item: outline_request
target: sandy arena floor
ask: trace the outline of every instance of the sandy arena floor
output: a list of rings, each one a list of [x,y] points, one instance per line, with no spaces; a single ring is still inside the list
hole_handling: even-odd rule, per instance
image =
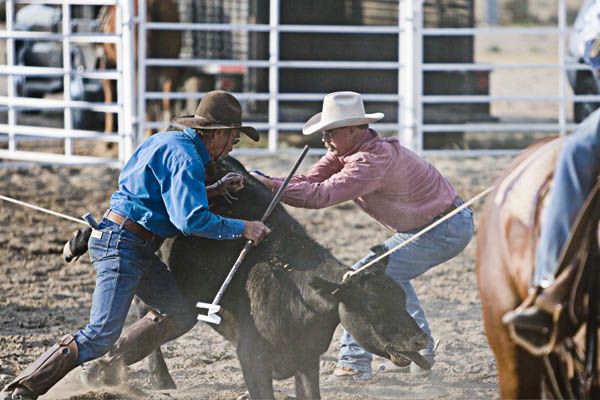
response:
[[[81,327],[86,323],[94,284],[94,273],[87,256],[72,264],[65,264],[60,254],[64,242],[77,226],[71,222],[2,202],[0,206],[0,317],[0,384],[22,369],[62,335]],[[415,377],[401,371],[380,359],[374,361],[375,370],[382,364],[388,368],[378,374],[374,383],[360,384],[331,378],[337,352],[338,329],[328,352],[321,357],[321,384],[323,397],[327,399],[470,398],[497,398],[494,361],[483,332],[474,268],[475,245],[474,240],[460,256],[428,272],[416,280],[415,284],[435,335],[441,342],[436,363],[430,377]],[[198,324],[191,332],[162,348],[179,389],[171,391],[155,391],[147,388],[143,362],[131,368],[130,387],[94,391],[80,385],[77,369],[46,395],[45,399],[233,399],[245,391],[241,371],[232,346],[204,324]],[[91,211],[97,216],[107,207],[108,198],[117,185],[117,171],[99,168],[35,168],[3,170],[0,176],[0,193],[74,216]],[[333,250],[334,255],[349,265],[366,253],[369,247],[385,239],[390,234],[349,202],[326,210],[301,210],[288,207],[291,213],[304,224],[314,237]],[[491,184],[509,158],[438,159],[431,160],[453,183],[465,198],[470,198]],[[247,165],[272,173],[284,174],[293,162],[292,158],[239,158]],[[293,381],[276,382],[275,388],[293,396]],[[303,167],[315,160],[305,160]]]
[[[63,243],[78,226],[68,221],[0,202],[0,358],[0,385],[5,383],[64,334],[82,327],[87,321],[94,282],[94,273],[87,256],[73,264],[65,264],[60,255]],[[370,385],[332,379],[337,351],[338,329],[328,352],[321,357],[321,388],[324,399],[489,399],[498,397],[494,360],[484,335],[474,269],[475,247],[474,239],[461,255],[419,277],[415,283],[435,337],[441,340],[436,363],[429,377],[415,377],[385,363],[383,359],[374,359],[374,369],[383,364],[387,367]],[[194,329],[179,339],[162,347],[178,389],[171,391],[148,390],[143,363],[133,366],[128,387],[93,391],[80,385],[77,369],[42,399],[80,400],[103,399],[234,399],[245,391],[242,375],[233,347],[204,324],[198,324]],[[36,167],[22,170],[0,168],[0,193],[77,217],[89,211],[99,216],[107,206],[109,197],[116,187],[118,171],[94,167],[77,169]],[[349,266],[366,253],[369,247],[384,240],[390,233],[349,202],[326,210],[288,209],[318,241],[331,248],[335,255]],[[480,63],[555,63],[557,59],[557,38],[542,36],[481,36],[475,41],[476,61]],[[436,158],[431,160],[455,185],[466,200],[492,184],[510,158]],[[526,94],[545,96],[559,94],[558,70],[499,69],[490,74],[490,93],[496,96]],[[491,107],[491,114],[505,122],[523,121],[540,122],[557,121],[558,105],[547,102],[497,101]],[[293,158],[245,158],[239,158],[247,165],[274,174],[285,174],[293,162]],[[293,396],[293,381],[275,382],[275,388]],[[486,145],[499,140],[505,133],[483,135]],[[0,93],[4,92],[5,80],[0,79]],[[476,223],[480,205],[475,206]],[[316,159],[304,161],[304,168]]]

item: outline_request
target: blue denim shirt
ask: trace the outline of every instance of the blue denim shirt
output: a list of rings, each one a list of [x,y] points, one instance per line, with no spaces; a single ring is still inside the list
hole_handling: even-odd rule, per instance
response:
[[[195,235],[215,239],[234,239],[242,236],[245,224],[242,220],[226,218],[216,215],[209,210],[205,179],[205,166],[212,160],[203,143],[193,130],[188,128],[183,131],[162,132],[152,136],[139,146],[120,173],[118,190],[111,197],[110,208],[126,216],[155,234],[164,237],[174,236],[181,233],[185,235]]]

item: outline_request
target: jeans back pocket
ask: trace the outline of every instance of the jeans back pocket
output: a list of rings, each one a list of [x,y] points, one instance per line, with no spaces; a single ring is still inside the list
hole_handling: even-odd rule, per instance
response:
[[[92,234],[88,241],[88,247],[91,261],[95,262],[110,256],[112,252],[111,251],[112,240],[114,232],[108,229],[102,230],[93,230]]]

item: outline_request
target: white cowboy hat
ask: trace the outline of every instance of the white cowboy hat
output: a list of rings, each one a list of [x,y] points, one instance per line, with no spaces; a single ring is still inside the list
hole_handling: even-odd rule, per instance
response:
[[[366,114],[361,96],[357,93],[349,91],[344,91],[340,92],[333,92],[324,97],[322,111],[309,119],[303,127],[303,135],[309,135],[320,131],[349,126],[354,126],[372,123],[385,117],[383,113],[378,113]]]

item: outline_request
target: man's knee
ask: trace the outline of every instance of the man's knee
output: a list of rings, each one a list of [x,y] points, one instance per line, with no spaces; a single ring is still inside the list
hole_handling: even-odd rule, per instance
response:
[[[597,155],[600,147],[600,130],[597,126],[592,129],[582,129],[577,131],[566,139],[561,150],[561,153],[573,156],[580,154],[587,154],[588,152],[591,154]]]

